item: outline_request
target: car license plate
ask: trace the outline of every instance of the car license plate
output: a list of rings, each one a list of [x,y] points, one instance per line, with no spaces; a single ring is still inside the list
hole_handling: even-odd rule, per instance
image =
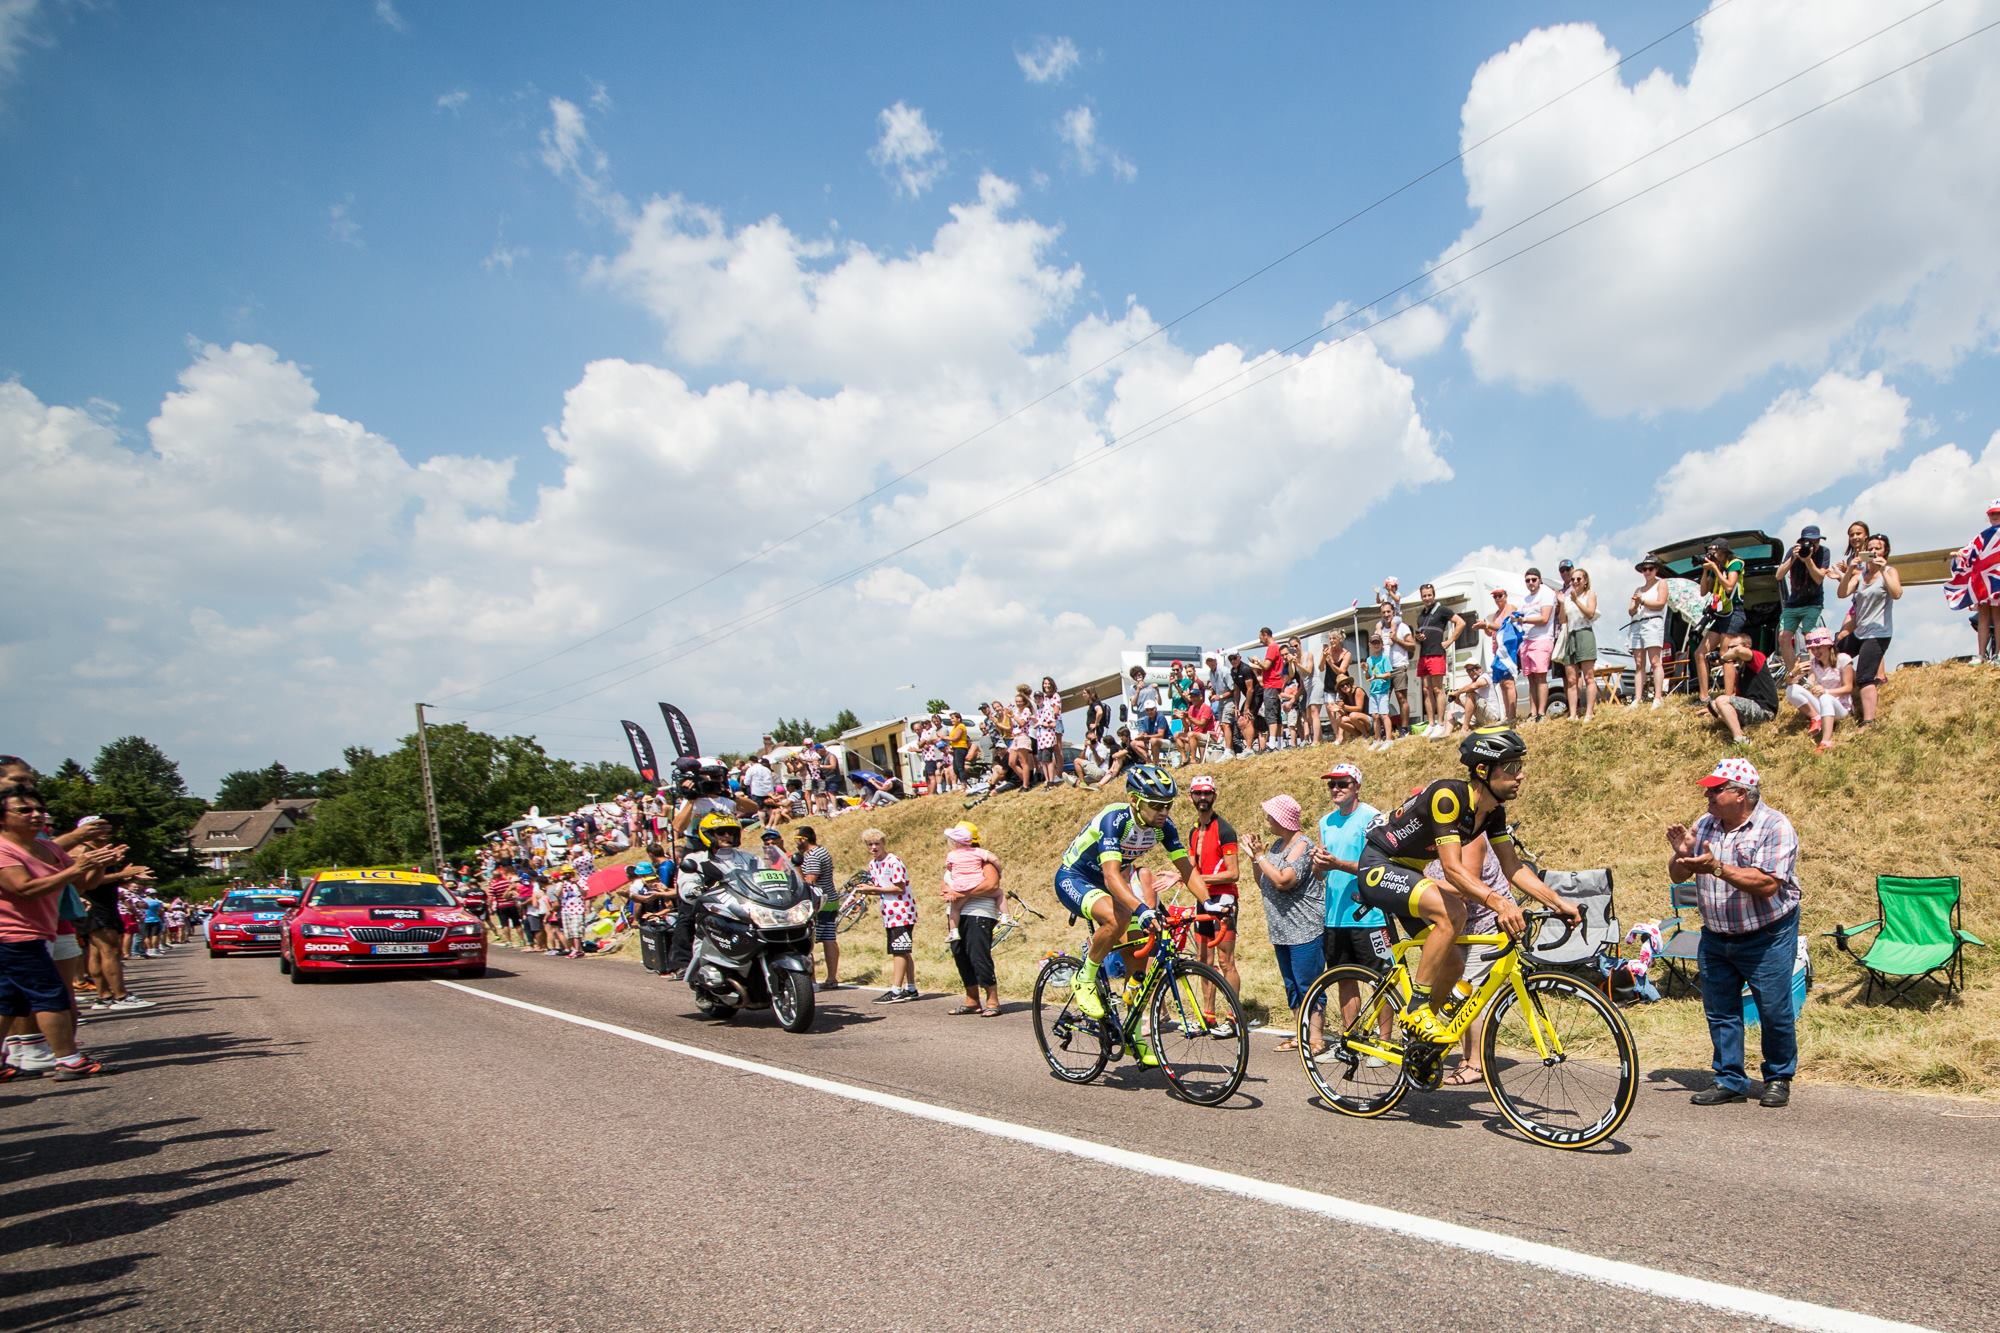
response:
[[[430,950],[429,945],[422,943],[410,944],[380,944],[372,946],[371,952],[378,955],[393,954],[427,954]]]

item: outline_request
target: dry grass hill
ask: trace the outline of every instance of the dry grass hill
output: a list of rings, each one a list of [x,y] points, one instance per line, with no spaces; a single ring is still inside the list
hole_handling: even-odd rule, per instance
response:
[[[2000,845],[1992,812],[2000,768],[2000,670],[1949,664],[1898,671],[1885,689],[1882,721],[1865,733],[1844,727],[1835,751],[1817,755],[1792,716],[1755,731],[1746,752],[1763,773],[1767,799],[1792,819],[1801,837],[1804,928],[1811,934],[1817,981],[1801,1017],[1802,1079],[2000,1097],[2000,963],[1989,950],[1970,950],[1966,992],[1948,1002],[1926,987],[1920,1008],[1861,1002],[1858,970],[1821,932],[1875,917],[1875,874],[1957,874],[1963,878],[1965,926],[2000,944]],[[1550,868],[1608,866],[1615,870],[1617,913],[1626,926],[1663,915],[1667,897],[1665,826],[1702,812],[1696,781],[1723,751],[1721,737],[1705,715],[1677,703],[1657,711],[1609,707],[1589,725],[1560,721],[1524,729],[1531,748],[1526,789],[1514,809],[1524,839]],[[1006,868],[1005,883],[1050,916],[1000,956],[1003,999],[1026,999],[1042,955],[1080,938],[1056,905],[1050,883],[1062,848],[1110,794],[1067,790],[1003,794],[970,814]],[[1326,806],[1318,775],[1334,757],[1352,759],[1366,770],[1365,798],[1383,807],[1422,782],[1457,770],[1455,746],[1412,739],[1380,755],[1353,744],[1239,759],[1216,767],[1220,811],[1243,832],[1263,826],[1258,803],[1281,790],[1296,796],[1315,820]],[[865,863],[860,831],[879,824],[920,888],[919,982],[927,992],[958,989],[944,942],[945,914],[933,891],[942,869],[943,829],[967,816],[957,796],[914,799],[874,813],[819,822],[842,879]],[[1706,1070],[1709,1050],[1698,998],[1680,997],[1628,1010],[1646,1067]],[[1249,1007],[1289,1022],[1254,883],[1247,878],[1239,962]],[[882,932],[872,915],[843,938],[846,980],[879,980],[885,974]]]

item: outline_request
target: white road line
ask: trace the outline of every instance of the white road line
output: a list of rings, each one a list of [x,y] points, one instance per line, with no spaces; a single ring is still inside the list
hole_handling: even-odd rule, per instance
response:
[[[1575,1251],[1061,1134],[752,1061],[445,980],[434,983],[474,997],[612,1035],[675,1054],[914,1117],[1164,1179],[1177,1181],[1378,1231],[1386,1232],[1676,1301],[1800,1329],[1836,1333],[1929,1333],[1923,1327]]]

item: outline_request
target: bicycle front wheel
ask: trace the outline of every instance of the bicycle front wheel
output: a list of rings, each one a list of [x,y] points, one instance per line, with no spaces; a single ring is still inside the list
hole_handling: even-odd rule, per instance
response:
[[[1249,1039],[1237,995],[1219,973],[1208,966],[1170,957],[1163,965],[1163,976],[1155,988],[1148,1009],[1148,1030],[1144,1035],[1158,1055],[1172,1094],[1195,1105],[1213,1106],[1228,1100],[1238,1090],[1247,1068]],[[1215,993],[1210,1010],[1204,1010],[1201,1001],[1211,985]]]
[[[1529,1001],[1524,1007],[1512,987],[1501,992],[1487,1013],[1483,1049],[1486,1084],[1501,1114],[1515,1128],[1539,1144],[1562,1149],[1584,1149],[1604,1140],[1618,1129],[1632,1108],[1638,1081],[1636,1043],[1625,1020],[1604,996],[1573,976],[1545,970],[1522,978]]]
[[[1296,1037],[1303,1069],[1322,1098],[1335,1109],[1352,1117],[1371,1118],[1384,1114],[1398,1103],[1410,1086],[1401,1059],[1401,1044],[1394,1025],[1399,1005],[1393,989],[1371,969],[1356,965],[1339,965],[1324,972],[1311,984],[1301,1002]]]
[[[1092,1020],[1075,1006],[1073,990],[1079,959],[1060,954],[1050,957],[1043,966],[1033,989],[1032,1007],[1034,1031],[1039,1046],[1054,1076],[1075,1084],[1088,1083],[1102,1073],[1108,1061],[1110,1045],[1105,1031],[1110,1020]]]

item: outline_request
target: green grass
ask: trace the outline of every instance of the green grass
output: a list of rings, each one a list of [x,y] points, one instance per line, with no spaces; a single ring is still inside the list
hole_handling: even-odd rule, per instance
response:
[[[2000,969],[1989,950],[1968,950],[1967,990],[1947,1002],[1927,986],[1921,1008],[1860,1002],[1860,970],[1821,932],[1875,917],[1875,874],[1957,874],[1963,878],[1965,927],[2000,942],[2000,847],[1991,810],[2000,760],[2000,672],[1965,664],[1899,670],[1884,689],[1883,717],[1866,733],[1846,726],[1829,754],[1813,752],[1793,715],[1754,731],[1747,753],[1763,774],[1767,801],[1790,817],[1800,834],[1804,930],[1811,935],[1817,982],[1801,1016],[1802,1079],[1873,1087],[2000,1097]],[[1625,926],[1663,916],[1667,903],[1665,826],[1694,820],[1704,806],[1694,783],[1724,751],[1718,728],[1694,709],[1675,702],[1657,712],[1608,706],[1588,725],[1559,720],[1524,729],[1531,748],[1526,789],[1512,809],[1526,841],[1550,868],[1609,866],[1615,871],[1617,913]],[[1069,927],[1049,885],[1061,850],[1109,794],[1065,790],[1002,794],[969,813],[1005,867],[1005,884],[1050,915],[1025,942],[1001,953],[1002,997],[1024,999],[1044,953],[1075,944],[1082,931]],[[1354,743],[1235,760],[1217,767],[1218,809],[1243,833],[1262,827],[1261,800],[1288,791],[1316,818],[1326,807],[1319,774],[1335,756],[1359,763],[1366,773],[1365,798],[1383,808],[1425,781],[1458,771],[1454,744],[1414,739],[1378,755]],[[910,800],[880,811],[816,822],[842,879],[866,862],[860,831],[879,825],[919,890],[918,979],[926,990],[957,990],[957,977],[943,942],[945,914],[934,890],[942,870],[943,829],[968,816],[957,796]],[[1710,1049],[1698,999],[1683,997],[1627,1010],[1647,1068],[1707,1069]],[[1239,952],[1247,1008],[1289,1022],[1254,883],[1246,874]],[[882,932],[873,914],[843,938],[845,979],[865,981],[887,974]]]

